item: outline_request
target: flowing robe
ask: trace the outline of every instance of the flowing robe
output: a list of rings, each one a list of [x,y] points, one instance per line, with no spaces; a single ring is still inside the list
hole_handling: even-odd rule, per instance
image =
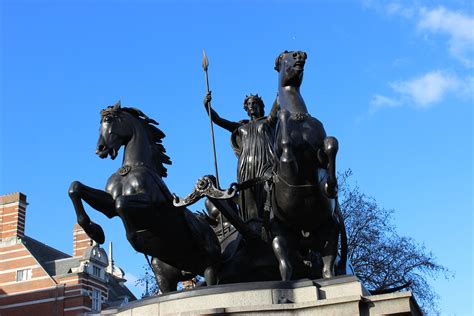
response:
[[[272,171],[274,164],[274,152],[273,148],[274,138],[274,122],[266,117],[248,122],[242,125],[233,132],[231,140],[234,151],[238,158],[237,175],[237,179],[239,183],[259,177],[263,177],[265,173]],[[264,205],[266,200],[266,193],[263,182],[247,189],[241,191],[239,197],[240,215],[243,220],[259,219],[263,218]]]

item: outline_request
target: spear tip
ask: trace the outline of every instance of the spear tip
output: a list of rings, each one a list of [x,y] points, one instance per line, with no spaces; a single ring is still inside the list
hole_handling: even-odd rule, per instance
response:
[[[206,71],[207,71],[209,64],[207,56],[205,51],[203,48],[203,55],[202,66],[205,72]]]

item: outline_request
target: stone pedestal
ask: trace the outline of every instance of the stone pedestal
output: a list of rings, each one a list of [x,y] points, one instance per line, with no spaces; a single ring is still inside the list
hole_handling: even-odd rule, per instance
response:
[[[368,315],[421,315],[421,311],[410,292],[400,292],[389,294],[371,295],[354,276],[341,276],[325,280],[304,280],[284,282],[260,282],[233,284],[199,288],[143,299],[129,304],[121,308],[105,310],[99,315],[140,316],[155,315],[159,316],[168,315]]]

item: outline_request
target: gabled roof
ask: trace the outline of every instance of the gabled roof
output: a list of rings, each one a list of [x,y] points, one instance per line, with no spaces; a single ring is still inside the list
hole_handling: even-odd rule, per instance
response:
[[[73,259],[71,256],[51,247],[36,240],[27,236],[22,237],[22,241],[25,246],[50,276],[57,275],[55,269],[51,269],[50,262],[63,259],[69,258]]]
[[[71,273],[72,268],[75,268],[80,266],[81,261],[87,260],[87,256],[90,252],[86,251],[84,257],[73,257],[36,240],[27,236],[23,236],[22,242],[28,250],[48,274],[50,277],[54,276],[63,275]],[[114,302],[122,302],[124,297],[129,297],[131,301],[136,299],[132,292],[124,285],[119,282],[113,274],[109,274],[109,301]]]

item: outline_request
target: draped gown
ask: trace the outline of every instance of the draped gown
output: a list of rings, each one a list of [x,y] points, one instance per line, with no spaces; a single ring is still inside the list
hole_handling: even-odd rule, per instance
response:
[[[237,179],[239,183],[262,176],[266,173],[271,171],[274,165],[274,152],[273,148],[274,138],[274,120],[266,117],[263,117],[259,119],[247,122],[235,130],[232,135],[232,147],[238,158],[237,173]],[[252,219],[263,219],[263,214],[264,206],[266,199],[266,193],[263,182],[240,192],[239,199],[241,218],[246,221]]]

